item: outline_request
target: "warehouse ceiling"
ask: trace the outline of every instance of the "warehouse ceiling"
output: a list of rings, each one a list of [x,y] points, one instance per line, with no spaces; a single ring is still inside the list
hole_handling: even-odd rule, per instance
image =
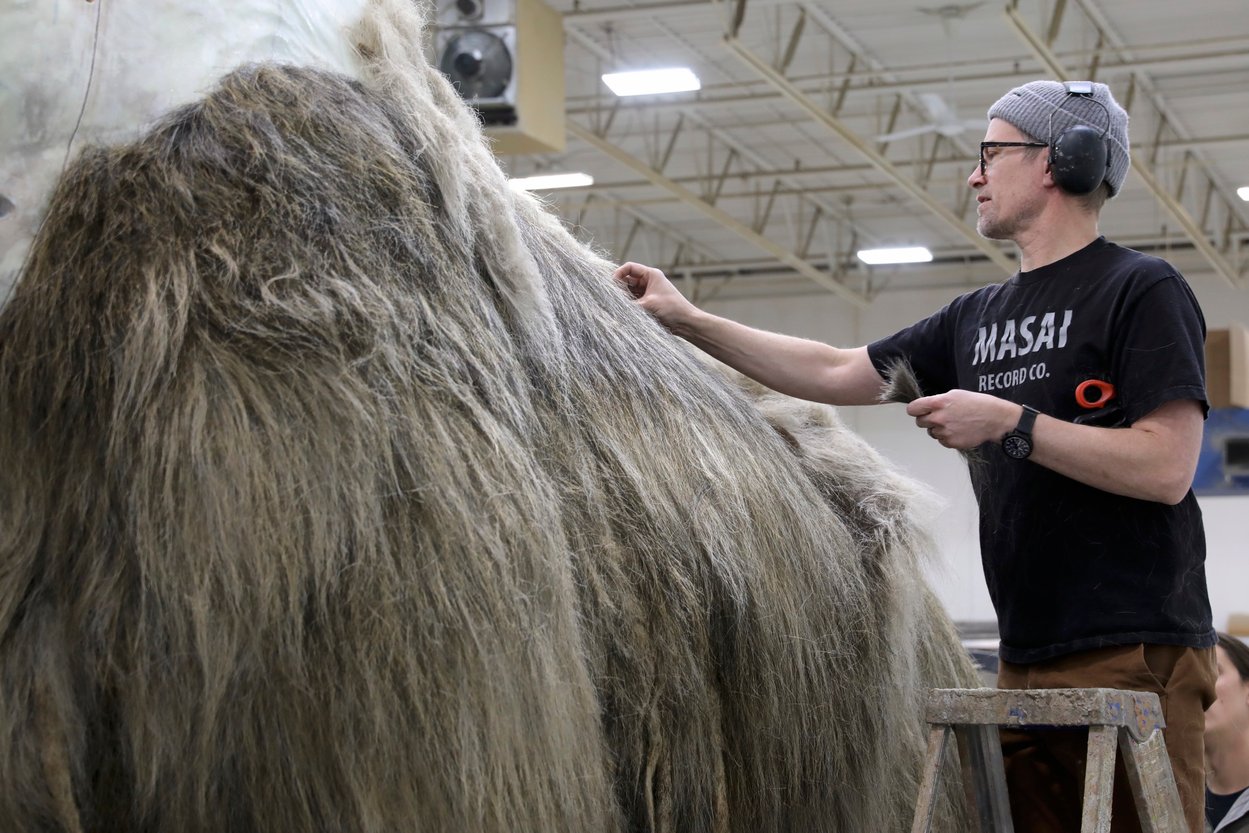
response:
[[[1011,274],[1014,248],[981,239],[974,231],[975,202],[965,180],[973,168],[988,106],[1011,87],[1041,77],[1105,81],[1132,114],[1133,170],[1122,193],[1103,212],[1103,231],[1118,241],[1170,257],[1189,276],[1249,291],[1249,206],[1235,192],[1249,185],[1249,18],[1244,0],[1004,0],[942,3],[936,0],[547,0],[551,17],[515,44],[521,76],[557,55],[562,17],[566,148],[559,152],[499,156],[511,175],[579,171],[593,175],[594,185],[542,194],[580,236],[615,260],[634,259],[664,267],[698,298],[819,293],[862,308],[889,290],[973,287]],[[246,60],[288,60],[353,71],[347,32],[367,0],[243,0],[229,4],[150,3],[145,0],[25,0],[0,6],[0,300],[6,297],[55,175],[89,142],[122,140],[156,114],[194,97],[228,69]],[[688,65],[703,81],[698,92],[618,99],[600,79],[604,72]],[[867,268],[854,255],[862,247],[926,245],[936,257],[932,264]],[[535,0],[436,0],[430,51],[448,16],[474,4],[522,8]],[[557,61],[552,90],[538,89],[539,102],[559,101]]]
[[[1103,212],[1102,231],[1120,242],[1171,257],[1187,271],[1246,289],[1249,206],[1235,192],[1249,183],[1249,19],[1243,0],[1168,3],[1136,0],[1033,0],[945,3],[935,0],[761,0],[622,3],[618,0],[551,0],[564,22],[567,142],[564,152],[501,157],[512,176],[580,170],[593,176],[594,185],[542,194],[579,234],[616,260],[641,260],[685,279],[693,294],[822,292],[863,307],[887,290],[975,285],[1004,278],[1014,270],[1014,247],[984,240],[975,233],[975,202],[966,182],[975,162],[988,106],[1011,87],[1040,77],[1106,82],[1130,112],[1133,168],[1123,192]],[[599,79],[607,71],[689,65],[703,82],[698,92],[617,99]],[[927,245],[936,259],[927,265],[866,267],[854,255],[862,247]]]

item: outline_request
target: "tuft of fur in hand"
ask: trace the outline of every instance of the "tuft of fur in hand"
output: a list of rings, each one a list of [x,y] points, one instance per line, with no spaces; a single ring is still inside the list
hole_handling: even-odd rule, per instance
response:
[[[0,318],[0,815],[16,831],[512,831],[519,830],[846,831],[901,829],[910,821],[924,750],[925,688],[975,685],[975,673],[920,572],[929,543],[913,518],[914,487],[838,423],[832,411],[750,389],[661,331],[610,279],[613,266],[579,243],[531,197],[510,191],[471,114],[419,53],[422,18],[405,3],[379,0],[359,33],[365,82],[283,65],[245,67],[129,145],[85,151],[61,180],[23,276]],[[963,830],[966,820],[950,809],[941,829]]]
[[[880,402],[906,404],[923,396],[918,380],[910,364],[904,360],[898,360],[891,363],[885,370],[886,385],[880,396]]]
[[[907,404],[925,395],[909,362],[901,359],[891,363],[884,372],[886,383],[880,397],[880,402]],[[959,450],[960,455],[969,466],[982,463],[984,459],[978,448]]]

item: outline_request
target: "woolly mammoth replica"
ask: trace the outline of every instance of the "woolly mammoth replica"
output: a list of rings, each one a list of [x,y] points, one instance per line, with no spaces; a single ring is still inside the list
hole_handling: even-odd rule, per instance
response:
[[[777,831],[888,831],[908,828],[924,754],[923,698],[927,687],[975,685],[973,670],[920,574],[926,539],[911,517],[915,490],[825,409],[775,396],[734,379],[658,329],[609,278],[613,270],[528,196],[509,190],[471,114],[420,54],[420,13],[397,1],[374,3],[355,31],[361,77],[267,63],[242,68],[132,142],[83,150],[60,179],[12,297],[0,313],[0,818],[6,831]],[[966,829],[949,803],[945,830]]]

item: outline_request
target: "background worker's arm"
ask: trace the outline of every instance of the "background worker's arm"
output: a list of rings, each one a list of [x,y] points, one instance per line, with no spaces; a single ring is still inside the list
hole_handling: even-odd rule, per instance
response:
[[[660,270],[631,262],[620,266],[614,276],[661,325],[733,368],[772,389],[794,397],[837,405],[877,404],[884,381],[871,362],[865,347],[842,349],[819,342],[762,331],[700,310],[681,294]]]

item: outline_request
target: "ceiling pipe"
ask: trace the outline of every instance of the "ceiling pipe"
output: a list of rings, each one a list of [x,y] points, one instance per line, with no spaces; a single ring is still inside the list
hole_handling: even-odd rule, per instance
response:
[[[869,302],[866,297],[841,283],[794,253],[778,245],[725,212],[702,199],[695,193],[673,181],[643,162],[579,124],[569,121],[566,126],[570,134],[641,175],[654,185],[667,191],[716,222],[774,257],[779,261],[858,307],[866,308]]]
[[[896,184],[920,202],[930,211],[964,237],[989,258],[1009,273],[1016,271],[1015,262],[989,241],[981,236],[915,181],[904,174],[862,137],[849,128],[844,123],[827,112],[795,87],[780,73],[741,44],[735,36],[727,35],[724,41],[727,47],[744,62],[810,115],[839,136]]]
[[[770,177],[786,184],[799,201],[812,205],[832,220],[850,226],[857,238],[869,243],[876,242],[876,236],[870,230],[859,228],[843,210],[813,194],[803,194],[796,190],[787,172],[778,172]],[[730,133],[712,124],[696,110],[689,114],[692,121],[707,131],[713,137],[744,159],[757,167],[767,167],[767,160],[746,145],[734,139]],[[566,34],[590,52],[605,61],[610,61],[611,54],[581,31],[565,23]],[[685,182],[697,183],[702,181],[700,177],[684,178]],[[750,172],[737,171],[733,177],[750,176]],[[599,189],[593,186],[587,189],[587,193],[597,193]],[[678,181],[665,176],[670,183]],[[674,194],[678,200],[683,198]],[[645,184],[650,184],[649,178]]]

